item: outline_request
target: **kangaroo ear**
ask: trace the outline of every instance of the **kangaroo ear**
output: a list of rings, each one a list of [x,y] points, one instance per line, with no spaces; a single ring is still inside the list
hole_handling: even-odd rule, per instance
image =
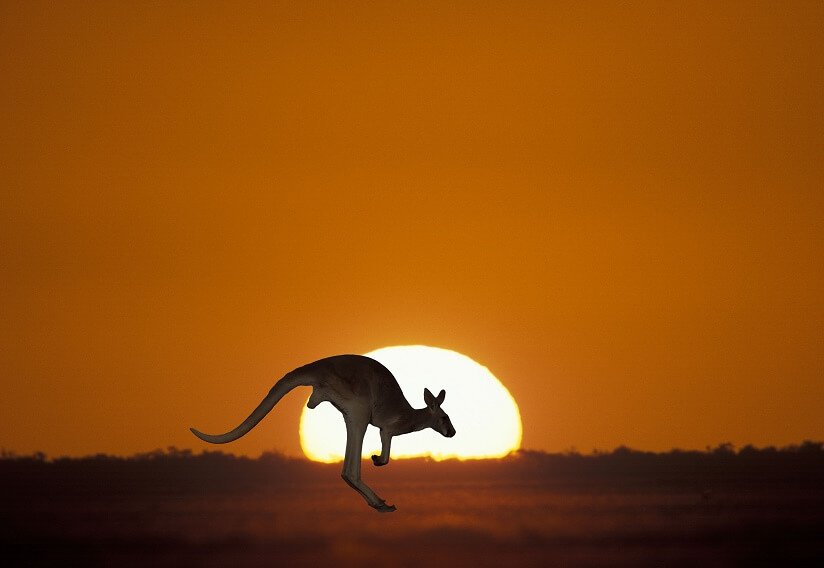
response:
[[[427,406],[431,408],[434,406],[435,402],[435,398],[430,391],[426,388],[424,390],[424,400]]]
[[[441,390],[441,391],[438,396],[437,395],[436,401],[439,406],[444,403],[445,397],[445,390]]]

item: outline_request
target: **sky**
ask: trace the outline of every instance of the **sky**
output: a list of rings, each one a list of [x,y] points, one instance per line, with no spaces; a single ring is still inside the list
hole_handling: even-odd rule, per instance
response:
[[[453,349],[487,366],[509,390],[521,409],[524,448],[547,451],[610,449],[623,444],[641,450],[699,449],[725,442],[779,446],[824,437],[820,408],[824,393],[824,4],[818,2],[128,2],[33,2],[0,3],[0,378],[0,445],[7,451],[77,456],[101,452],[124,455],[166,447],[205,449],[187,428],[219,433],[237,425],[286,371],[325,356],[411,343]],[[223,450],[254,456],[266,450],[299,456],[298,419],[309,390],[289,394],[255,431]]]

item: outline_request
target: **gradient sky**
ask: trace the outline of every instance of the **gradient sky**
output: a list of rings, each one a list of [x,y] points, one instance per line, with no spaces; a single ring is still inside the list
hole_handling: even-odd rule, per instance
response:
[[[821,415],[824,383],[824,2],[691,2],[676,3],[385,2],[3,2],[0,6],[0,377],[0,447],[23,454],[41,450],[50,455],[127,454],[173,445],[201,450],[188,427],[217,432],[236,426],[285,371],[324,356],[401,344],[422,344],[458,350],[485,365],[508,387],[520,406],[526,448],[550,451],[608,449],[624,444],[641,449],[699,448],[724,442],[781,445],[824,437]],[[224,449],[254,455],[268,449],[298,455],[298,417],[308,392],[293,393],[249,436]]]

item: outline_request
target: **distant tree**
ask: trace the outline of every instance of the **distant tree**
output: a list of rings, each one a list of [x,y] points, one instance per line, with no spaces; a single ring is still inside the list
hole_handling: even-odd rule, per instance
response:
[[[756,455],[762,452],[751,444],[747,444],[738,451],[739,455]]]
[[[824,452],[824,442],[816,442],[805,440],[798,449],[798,453],[811,454],[820,454]]]
[[[725,456],[730,456],[735,454],[734,445],[730,442],[727,442],[720,444],[710,452],[714,455]]]
[[[613,450],[612,454],[616,456],[630,456],[634,454],[640,453],[624,445],[621,445]]]

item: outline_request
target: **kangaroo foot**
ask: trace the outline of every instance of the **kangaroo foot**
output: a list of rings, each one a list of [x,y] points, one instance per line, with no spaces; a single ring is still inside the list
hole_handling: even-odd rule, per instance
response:
[[[377,505],[373,505],[374,508],[379,512],[385,513],[388,512],[392,512],[396,510],[396,507],[393,505],[386,505],[386,503],[382,501],[382,502]]]
[[[381,460],[380,456],[376,455],[372,455],[371,458],[375,466],[382,466],[387,464],[389,460],[383,461]]]

